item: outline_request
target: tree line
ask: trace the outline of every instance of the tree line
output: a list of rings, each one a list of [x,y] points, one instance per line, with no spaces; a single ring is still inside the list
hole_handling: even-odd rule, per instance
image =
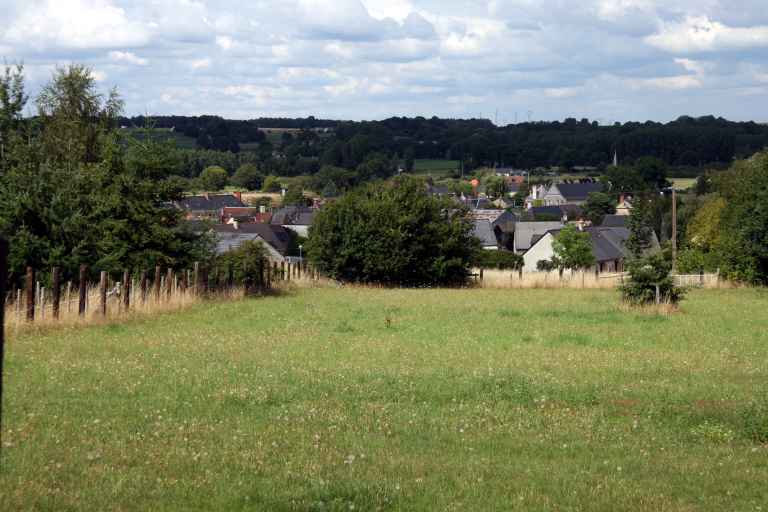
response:
[[[752,122],[733,122],[712,116],[695,118],[683,116],[669,123],[647,122],[616,123],[608,126],[587,119],[546,122],[529,122],[497,127],[486,119],[455,119],[394,117],[380,121],[334,121],[313,119],[258,119],[243,121],[226,120],[215,116],[186,117],[164,116],[151,119],[158,128],[172,128],[197,140],[197,150],[211,150],[232,155],[206,155],[231,173],[236,169],[226,166],[240,152],[252,153],[247,158],[266,173],[284,176],[313,175],[326,164],[353,170],[377,156],[395,159],[409,168],[415,159],[447,159],[460,161],[466,170],[481,167],[511,167],[523,169],[558,166],[567,169],[581,166],[605,168],[617,154],[622,163],[630,164],[643,157],[655,157],[671,168],[674,176],[697,176],[705,167],[726,167],[736,159],[745,158],[768,146],[768,126]],[[202,169],[193,162],[200,155],[193,154],[178,173],[187,177],[198,176]],[[298,129],[293,133],[284,132],[277,140],[268,140],[259,128],[279,128],[283,127]],[[145,126],[147,118],[121,118],[121,124],[138,127]],[[328,133],[319,133],[318,128],[329,129]],[[249,143],[247,152],[241,149],[244,143]]]

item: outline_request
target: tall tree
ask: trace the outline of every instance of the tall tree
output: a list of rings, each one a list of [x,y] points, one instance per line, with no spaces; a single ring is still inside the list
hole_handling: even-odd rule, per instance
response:
[[[589,194],[587,200],[583,206],[582,211],[585,217],[592,222],[593,225],[597,225],[601,224],[605,216],[616,213],[616,206],[615,202],[611,196],[605,193],[599,192],[594,192]]]
[[[24,80],[23,65],[19,64],[13,68],[6,66],[3,75],[0,75],[0,171],[5,171],[6,156],[13,142],[11,139],[17,134],[23,111],[28,99],[24,86]]]
[[[470,264],[479,244],[472,234],[472,225],[465,210],[449,199],[427,196],[423,180],[403,175],[389,183],[374,183],[349,192],[319,212],[312,226],[307,244],[307,255],[313,263],[330,277],[346,281],[383,283],[413,286],[463,283],[468,276]]]
[[[633,206],[628,223],[630,233],[626,243],[626,247],[634,258],[640,258],[652,247],[653,237],[652,221],[651,217],[650,200],[647,196],[640,196],[633,202]]]

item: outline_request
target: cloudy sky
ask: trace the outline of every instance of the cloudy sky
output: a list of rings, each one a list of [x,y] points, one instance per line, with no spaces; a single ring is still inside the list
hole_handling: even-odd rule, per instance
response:
[[[670,120],[682,115],[714,114],[737,120],[768,121],[768,4],[763,0],[92,0],[0,0],[0,54],[7,62],[24,61],[33,94],[57,66],[72,62],[89,64],[103,89],[116,85],[125,99],[128,114],[214,114],[241,119],[268,116],[379,119],[395,115],[463,117],[481,116],[503,122],[589,117],[603,123],[631,120]]]

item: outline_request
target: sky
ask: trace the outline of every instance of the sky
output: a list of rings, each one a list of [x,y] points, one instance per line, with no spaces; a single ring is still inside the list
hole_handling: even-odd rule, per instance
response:
[[[273,116],[368,120],[397,116],[484,117],[503,125],[517,121],[586,118],[605,124],[620,121],[669,121],[681,115],[715,115],[734,120],[768,121],[768,6],[764,0],[220,0],[0,0],[0,55],[7,63],[24,62],[30,92],[34,95],[58,67],[77,62],[90,66],[103,92],[116,85],[126,104],[126,114],[220,115],[234,120]]]

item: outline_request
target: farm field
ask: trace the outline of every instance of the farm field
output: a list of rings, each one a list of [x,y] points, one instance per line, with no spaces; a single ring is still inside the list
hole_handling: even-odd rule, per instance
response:
[[[768,293],[760,289],[693,291],[677,315],[661,316],[620,311],[614,290],[392,290],[349,288],[310,288],[271,298],[194,306],[191,310],[123,324],[21,335],[8,341],[0,474],[0,510],[762,510],[768,501]]]
[[[413,174],[420,175],[430,175],[434,177],[448,177],[452,175],[459,166],[459,161],[455,160],[440,160],[418,159],[414,161]]]

